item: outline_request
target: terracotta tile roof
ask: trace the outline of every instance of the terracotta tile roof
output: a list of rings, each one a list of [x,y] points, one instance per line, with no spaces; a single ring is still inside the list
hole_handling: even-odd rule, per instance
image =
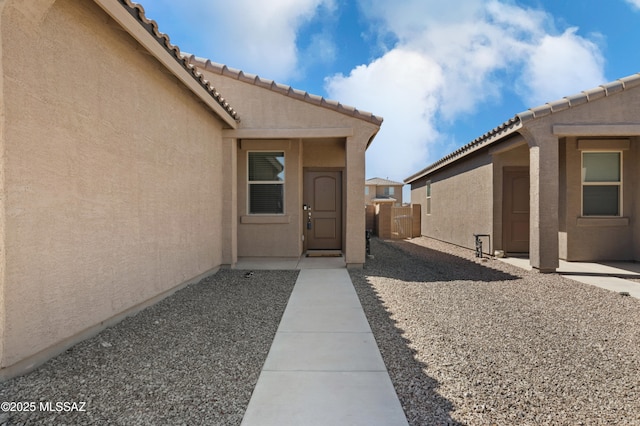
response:
[[[640,86],[640,72],[599,86],[598,87],[583,91],[577,94],[565,97],[559,100],[553,101],[537,107],[529,109],[516,115],[523,123],[574,107],[580,105],[600,99],[618,93],[636,86]]]
[[[369,112],[359,110],[353,107],[347,106],[335,101],[326,99],[320,96],[310,94],[305,91],[298,90],[286,85],[280,84],[271,80],[264,79],[256,75],[245,73],[243,71],[231,68],[223,64],[215,63],[208,59],[194,56],[196,55],[182,54],[186,62],[211,72],[236,79],[243,82],[267,89],[286,96],[336,111],[357,118],[371,122],[377,125],[381,125],[384,118],[376,116]]]
[[[147,18],[143,6],[128,0],[117,0],[146,30],[149,34],[153,36],[160,45],[164,47],[171,56],[196,80],[235,121],[240,121],[238,114],[214,87],[203,76],[200,72],[183,57],[178,46],[171,44],[169,36],[159,31],[157,23],[153,20]]]
[[[379,178],[375,177],[377,178],[373,178],[366,180],[365,184],[367,185],[386,186],[402,186],[405,184],[401,182],[392,181],[387,179]]]
[[[532,108],[517,114],[509,120],[425,168],[404,180],[408,184],[434,171],[458,160],[481,148],[499,141],[521,129],[527,122],[603,98],[640,85],[640,73],[637,73],[570,96]]]

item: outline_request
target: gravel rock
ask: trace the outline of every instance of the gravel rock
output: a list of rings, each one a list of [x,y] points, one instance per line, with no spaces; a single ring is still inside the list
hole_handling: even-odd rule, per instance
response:
[[[478,261],[472,251],[422,237],[407,241],[372,240],[373,259],[368,259],[364,271],[349,271],[410,424],[529,425],[640,425],[640,300],[551,274],[522,270],[494,259]]]
[[[246,271],[222,270],[216,274],[185,288],[159,303],[76,345],[31,373],[0,384],[0,401],[34,401],[38,406],[37,411],[1,413],[0,424],[17,425],[109,424],[128,425],[188,424],[225,425],[240,424],[272,342],[297,276],[297,271],[256,271],[248,280],[245,276]],[[40,402],[86,402],[85,412],[40,411]]]

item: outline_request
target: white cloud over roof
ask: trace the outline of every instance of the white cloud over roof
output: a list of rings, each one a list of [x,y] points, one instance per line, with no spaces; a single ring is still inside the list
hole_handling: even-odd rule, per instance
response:
[[[438,134],[433,121],[440,102],[438,87],[442,87],[443,81],[442,68],[430,58],[418,52],[407,49],[396,48],[370,64],[357,67],[347,76],[337,75],[327,80],[327,89],[330,96],[350,105],[366,105],[368,109],[386,118],[375,141],[367,152],[367,167],[369,171],[377,170],[379,174],[387,176],[401,176],[406,173],[406,168],[423,166],[421,162],[427,155],[428,143],[436,141]],[[384,142],[378,143],[381,138]]]
[[[451,122],[461,116],[475,112],[485,101],[498,100],[507,87],[522,99],[523,105],[534,106],[605,82],[603,57],[595,42],[578,34],[577,29],[571,28],[563,32],[555,31],[552,17],[541,11],[523,8],[510,2],[474,0],[458,0],[455,5],[439,0],[400,0],[392,2],[377,0],[360,0],[361,8],[382,35],[380,39],[398,40],[383,56],[370,63],[354,69],[348,76],[336,75],[325,80],[329,96],[351,105],[360,105],[386,118],[382,128],[368,154],[367,175],[387,175],[394,179],[400,180],[441,155],[442,143],[449,138],[438,131],[441,123]],[[488,129],[501,123],[487,123]]]
[[[535,45],[527,47],[528,55],[524,65],[521,83],[523,97],[528,105],[535,106],[590,88],[604,82],[605,78],[603,74],[604,60],[597,46],[592,42],[576,35],[576,29],[572,28],[559,36],[546,35]]]
[[[329,98],[384,117],[382,129],[367,152],[367,176],[383,175],[399,181],[467,141],[447,134],[447,127],[494,105],[500,105],[503,96],[519,99],[523,109],[605,83],[604,62],[597,34],[584,35],[576,28],[557,28],[553,17],[544,11],[520,6],[512,0],[358,0],[362,23],[369,24],[367,35],[380,43],[380,54],[363,64],[325,79],[325,87]],[[337,0],[273,0],[269,2],[190,0],[188,24],[202,35],[202,43],[210,47],[210,59],[284,83],[294,80],[316,61],[332,62],[339,47],[335,43],[339,34],[316,33],[302,51],[297,38],[305,24],[322,15],[339,14]],[[175,0],[152,0],[168,7],[175,7]],[[622,0],[639,7],[640,0]],[[501,123],[486,123],[486,131]],[[199,53],[195,45],[191,53]]]
[[[246,0],[222,1],[200,0],[190,0],[181,5],[186,8],[180,12],[190,20],[184,25],[193,28],[192,33],[199,33],[203,39],[200,44],[211,46],[224,57],[224,63],[256,74],[258,69],[261,75],[277,81],[286,81],[296,74],[299,67],[299,57],[300,53],[296,44],[298,31],[302,25],[311,20],[321,9],[331,11],[336,7],[334,0],[274,0],[264,1]],[[324,55],[331,55],[333,47],[325,41],[318,38],[314,41],[315,47],[324,49]],[[157,3],[166,4],[166,9],[176,9],[175,0],[150,0]],[[160,22],[160,31],[164,26]],[[221,60],[212,56],[212,60]]]

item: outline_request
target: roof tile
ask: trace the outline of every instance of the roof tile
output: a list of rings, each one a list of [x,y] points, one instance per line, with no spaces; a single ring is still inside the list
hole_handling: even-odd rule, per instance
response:
[[[624,90],[624,85],[621,81],[617,80],[609,83],[604,84],[600,87],[603,87],[606,92],[607,97],[608,96],[615,93],[620,92]]]
[[[549,104],[545,104],[530,109],[533,113],[535,118],[543,117],[552,113],[552,110]]]
[[[240,121],[238,114],[220,95],[215,89],[194,66],[187,61],[181,53],[179,48],[171,43],[168,35],[160,32],[156,21],[147,18],[143,6],[130,0],[119,0],[119,2],[132,16],[138,20],[142,27],[146,29],[149,34],[155,38],[157,42],[165,48],[169,54],[173,56],[178,63],[198,82],[235,121]]]
[[[568,101],[570,105],[570,107],[574,107],[588,102],[588,98],[585,96],[584,92],[580,93],[565,97]]]
[[[625,89],[627,89],[640,85],[640,73],[632,75],[620,79],[620,80],[624,85]]]
[[[598,87],[590,89],[583,91],[586,97],[588,102],[590,102],[606,97],[606,91],[601,87],[603,86],[598,86]]]
[[[550,107],[552,112],[557,112],[568,109],[572,106],[567,98],[563,98],[563,99],[558,100],[548,103],[549,107]]]
[[[470,152],[475,150],[502,137],[517,131],[526,122],[580,105],[600,99],[605,97],[640,85],[640,72],[585,91],[542,105],[538,106],[516,114],[513,118],[504,123],[437,161],[404,180],[406,183],[410,183],[447,164],[452,162]]]
[[[182,54],[186,61],[193,66],[201,68],[214,73],[238,79],[240,81],[258,86],[279,93],[283,95],[327,108],[357,118],[371,122],[377,125],[382,125],[383,118],[375,115],[369,112],[359,110],[353,107],[344,105],[334,100],[329,100],[317,95],[312,95],[307,92],[291,88],[290,86],[279,84],[271,80],[264,79],[256,75],[245,73],[243,71],[230,68],[225,65],[216,63],[208,59],[197,57],[191,54],[183,53]]]
[[[367,185],[386,186],[402,186],[405,184],[404,183],[376,177],[377,178],[373,178],[366,180],[365,184]]]

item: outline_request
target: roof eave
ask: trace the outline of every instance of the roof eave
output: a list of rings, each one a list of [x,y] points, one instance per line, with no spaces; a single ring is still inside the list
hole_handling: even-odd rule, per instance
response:
[[[223,64],[215,63],[208,59],[198,57],[192,54],[182,53],[182,57],[189,63],[212,73],[235,79],[242,82],[260,87],[280,94],[295,99],[314,105],[320,106],[352,117],[372,123],[379,128],[383,122],[383,118],[366,111],[359,110],[356,108],[342,104],[336,101],[326,99],[322,96],[314,95],[304,91],[298,90],[286,85],[280,84],[274,81],[262,78],[257,75],[245,73],[241,70],[231,68]],[[368,142],[367,147],[371,144],[375,133]]]
[[[519,131],[522,127],[522,122],[519,116],[517,115],[514,117],[462,147],[428,166],[420,171],[404,179],[404,184],[409,184],[426,176],[475,152],[488,146],[498,143]]]
[[[513,118],[442,159],[404,180],[408,184],[422,178],[435,171],[464,157],[480,148],[496,143],[515,132],[517,132],[527,123],[534,120],[607,97],[624,91],[640,85],[640,72],[632,75],[612,81],[594,88],[541,105],[516,114]]]
[[[181,62],[179,49],[169,43],[168,36],[164,35],[161,40],[151,34],[133,14],[133,8],[137,9],[141,16],[152,26],[157,26],[154,21],[144,18],[144,11],[140,5],[135,5],[129,0],[93,0],[135,39],[172,74],[177,78],[215,113],[225,124],[234,129],[238,128],[238,115],[215,90],[193,67]]]

